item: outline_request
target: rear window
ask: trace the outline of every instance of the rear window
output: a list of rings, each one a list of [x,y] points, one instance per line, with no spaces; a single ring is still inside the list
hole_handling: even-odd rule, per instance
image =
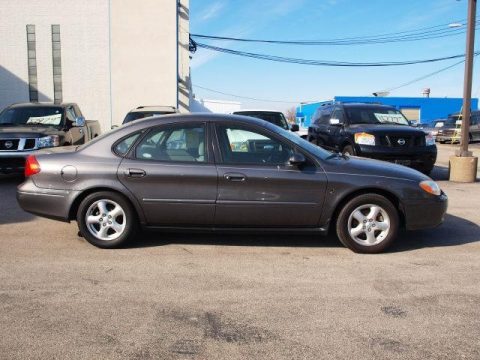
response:
[[[288,130],[289,128],[288,124],[284,115],[280,112],[255,111],[239,111],[234,113],[235,115],[239,115],[248,116],[261,119],[278,126],[284,129]]]

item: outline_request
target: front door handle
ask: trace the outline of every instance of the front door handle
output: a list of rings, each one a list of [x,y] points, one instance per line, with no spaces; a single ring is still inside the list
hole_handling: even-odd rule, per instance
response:
[[[231,181],[242,182],[246,180],[246,176],[244,174],[238,173],[228,173],[224,175],[224,178],[229,181]]]
[[[130,168],[125,171],[125,175],[129,177],[142,177],[146,176],[146,172],[142,169],[138,169]]]

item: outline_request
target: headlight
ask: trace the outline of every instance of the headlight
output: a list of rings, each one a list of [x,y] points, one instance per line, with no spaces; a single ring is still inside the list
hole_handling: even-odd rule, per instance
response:
[[[437,183],[431,180],[426,180],[419,183],[419,186],[426,192],[433,195],[441,195],[441,190]]]
[[[37,144],[38,148],[43,148],[59,146],[60,144],[60,139],[58,135],[51,135],[49,136],[48,136],[40,138],[37,140]]]
[[[356,133],[354,139],[355,137],[355,143],[362,145],[369,145],[374,146],[375,144],[375,136],[371,134],[365,133]]]
[[[435,137],[431,134],[433,133],[430,133],[425,136],[426,146],[430,146],[435,145]]]

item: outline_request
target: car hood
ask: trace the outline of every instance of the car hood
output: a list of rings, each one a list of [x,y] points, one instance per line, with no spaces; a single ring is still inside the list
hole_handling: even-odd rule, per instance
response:
[[[326,160],[328,167],[327,172],[343,173],[352,175],[393,178],[419,182],[425,180],[430,180],[429,177],[414,169],[404,166],[383,161],[353,156],[348,156],[334,155]]]
[[[62,133],[59,129],[55,127],[45,126],[12,126],[14,127],[6,126],[2,126],[0,123],[0,137],[17,138],[36,138],[49,135],[59,135]]]
[[[409,126],[395,125],[383,125],[355,124],[357,125],[352,125],[347,129],[353,133],[365,132],[373,134],[400,134],[419,135],[423,135],[424,131],[420,129],[416,129]]]

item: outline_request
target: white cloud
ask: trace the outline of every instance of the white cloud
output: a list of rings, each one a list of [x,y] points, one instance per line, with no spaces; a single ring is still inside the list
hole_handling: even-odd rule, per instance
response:
[[[223,1],[218,1],[203,10],[199,16],[199,20],[202,21],[207,21],[212,19],[218,16],[225,6],[225,2]]]

